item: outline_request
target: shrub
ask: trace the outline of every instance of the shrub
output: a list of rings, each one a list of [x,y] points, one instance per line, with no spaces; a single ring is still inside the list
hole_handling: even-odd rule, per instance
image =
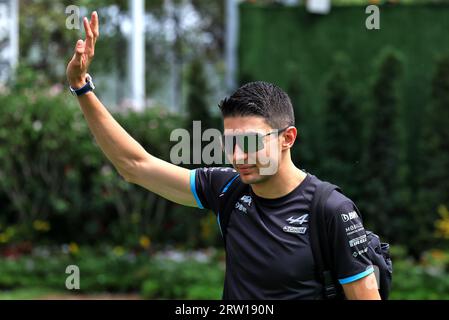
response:
[[[139,243],[142,236],[149,237],[153,243],[173,239],[184,244],[189,236],[189,245],[198,245],[202,240],[196,236],[200,227],[200,219],[183,219],[184,215],[190,215],[196,211],[191,208],[182,208],[138,186],[127,183],[122,179],[95,143],[75,99],[58,86],[46,89],[35,74],[25,69],[20,71],[18,81],[8,94],[0,95],[0,180],[1,211],[0,222],[0,246],[27,241],[34,243],[61,243],[73,241],[80,243],[119,243],[128,247],[141,247]],[[169,138],[172,129],[184,126],[184,119],[161,108],[150,108],[141,113],[133,112],[114,114],[120,124],[145,148],[155,156],[168,160],[171,145]],[[178,224],[178,220],[184,221],[183,228],[171,228],[170,225]],[[43,90],[35,91],[33,85],[42,85]]]

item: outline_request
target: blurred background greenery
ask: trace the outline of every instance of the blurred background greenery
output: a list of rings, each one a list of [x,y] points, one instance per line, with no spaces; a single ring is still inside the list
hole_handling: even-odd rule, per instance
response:
[[[300,138],[293,151],[294,160],[299,167],[339,185],[357,204],[363,215],[365,224],[392,245],[394,267],[392,299],[449,299],[449,4],[445,1],[371,1],[381,8],[381,30],[365,30],[365,1],[335,1],[329,15],[312,15],[302,6],[286,6],[277,1],[243,1],[239,8],[240,16],[238,56],[238,83],[262,79],[278,84],[291,95],[295,109]],[[220,299],[223,283],[225,257],[214,214],[179,206],[123,181],[95,144],[75,100],[66,90],[65,65],[81,32],[65,29],[65,7],[74,1],[24,1],[20,2],[20,62],[15,79],[0,90],[0,299],[96,296],[106,293],[133,298],[168,299]],[[166,39],[164,32],[167,18],[163,1],[146,1],[146,9],[151,21],[146,34],[146,68],[148,108],[137,113],[120,100],[123,93],[117,85],[126,73],[126,34],[120,22],[128,10],[127,1],[87,1],[77,1],[85,13],[98,9],[103,27],[91,73],[99,76],[98,93],[127,131],[155,156],[169,161],[171,129],[190,128],[193,120],[201,120],[206,127],[221,127],[216,105],[225,94],[224,73],[225,10],[223,1],[173,1],[180,14],[186,10],[196,16],[196,23],[183,27],[175,39]],[[181,79],[179,108],[171,107],[168,50],[178,58]],[[71,264],[79,265],[81,272],[81,290],[75,294],[65,290],[65,267]]]

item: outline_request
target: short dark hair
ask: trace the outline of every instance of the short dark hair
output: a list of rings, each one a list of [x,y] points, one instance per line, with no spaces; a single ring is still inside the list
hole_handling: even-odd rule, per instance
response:
[[[248,83],[236,90],[231,96],[226,98],[220,102],[219,107],[221,110],[223,118],[237,116],[259,116],[264,118],[271,127],[279,129],[295,125],[295,121],[293,107],[290,98],[282,89],[275,85],[267,82],[258,81]]]

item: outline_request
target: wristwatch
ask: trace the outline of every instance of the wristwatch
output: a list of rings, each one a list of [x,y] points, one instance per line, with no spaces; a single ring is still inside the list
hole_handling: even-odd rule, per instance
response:
[[[69,88],[71,92],[74,96],[80,96],[86,94],[86,93],[94,90],[95,88],[92,77],[88,74],[86,74],[86,84],[82,87],[78,89],[75,89],[70,86],[69,87]]]

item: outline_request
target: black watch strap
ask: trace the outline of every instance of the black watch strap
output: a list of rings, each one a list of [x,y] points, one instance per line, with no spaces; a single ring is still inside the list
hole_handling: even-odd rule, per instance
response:
[[[86,76],[86,84],[82,87],[78,89],[75,89],[71,87],[70,86],[70,90],[73,95],[80,96],[85,94],[90,91],[92,91],[96,88],[95,87],[93,84],[92,78],[88,73]]]

